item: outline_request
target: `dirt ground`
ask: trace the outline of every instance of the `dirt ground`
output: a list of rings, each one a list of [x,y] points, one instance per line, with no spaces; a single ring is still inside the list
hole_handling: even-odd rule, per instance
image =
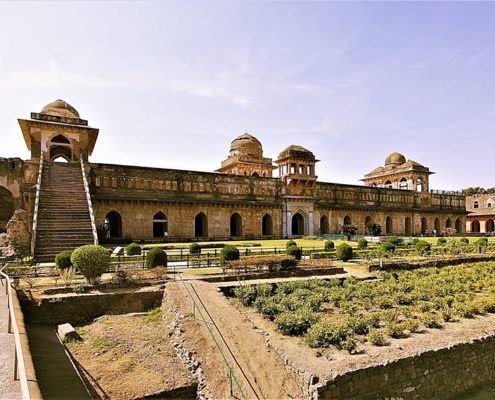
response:
[[[88,372],[101,388],[107,398],[116,399],[133,399],[160,392],[191,386],[195,381],[184,362],[178,358],[170,343],[166,326],[161,317],[161,312],[158,310],[146,316],[132,314],[101,317],[91,324],[77,329],[83,341],[79,342],[74,341],[67,344],[73,356]]]
[[[199,281],[190,281],[186,284],[194,287],[211,317],[207,313],[190,287],[190,292],[197,302],[209,326],[226,357],[232,367],[246,398],[281,399],[307,398],[307,394],[296,374],[288,370],[284,365],[283,359],[276,353],[266,348],[264,334],[258,330],[253,328],[252,324],[233,307],[214,285]],[[163,309],[168,310],[175,308],[181,315],[180,339],[188,349],[194,349],[196,359],[200,362],[207,382],[210,397],[215,399],[224,398],[231,398],[229,391],[229,381],[227,377],[227,368],[209,333],[207,328],[200,318],[198,309],[193,316],[192,301],[189,294],[181,282],[166,285]],[[237,389],[234,383],[234,397],[242,397]],[[220,330],[221,335],[212,323],[212,318]]]

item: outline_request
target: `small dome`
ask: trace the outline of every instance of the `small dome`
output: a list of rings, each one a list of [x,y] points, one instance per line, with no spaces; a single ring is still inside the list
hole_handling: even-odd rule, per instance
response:
[[[385,166],[392,165],[401,165],[405,163],[406,161],[405,156],[400,153],[396,152],[392,152],[385,160]]]
[[[290,145],[290,146],[283,150],[279,155],[279,159],[282,159],[288,157],[294,157],[312,159],[314,160],[315,158],[314,154],[309,150],[301,146],[297,145]]]
[[[80,118],[79,114],[76,109],[66,102],[60,99],[59,99],[45,106],[41,111],[42,114],[46,114],[63,117],[70,118]]]
[[[244,156],[248,156],[256,158],[261,158],[263,152],[261,142],[256,138],[248,133],[244,133],[235,139],[231,143],[230,152],[230,156],[240,155]]]

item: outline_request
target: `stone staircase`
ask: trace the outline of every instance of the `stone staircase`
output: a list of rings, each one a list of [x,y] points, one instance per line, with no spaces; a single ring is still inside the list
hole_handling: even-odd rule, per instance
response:
[[[39,204],[35,250],[34,256],[37,262],[53,262],[56,255],[65,250],[71,250],[80,246],[94,243],[89,208],[85,192],[80,164],[76,162],[69,163],[45,162],[43,166]]]

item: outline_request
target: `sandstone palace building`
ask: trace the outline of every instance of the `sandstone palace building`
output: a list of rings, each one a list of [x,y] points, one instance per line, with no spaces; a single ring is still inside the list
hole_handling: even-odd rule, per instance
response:
[[[419,235],[435,231],[440,233],[451,227],[460,232],[465,232],[466,218],[465,197],[458,193],[431,191],[429,185],[430,169],[395,152],[387,157],[384,164],[364,176],[364,185],[350,185],[317,181],[317,160],[312,152],[298,145],[292,145],[281,151],[276,160],[264,157],[262,143],[247,132],[233,140],[228,155],[215,172],[202,172],[95,163],[89,161],[99,133],[98,129],[90,127],[74,108],[62,100],[57,100],[25,119],[18,119],[31,159],[0,158],[0,229],[5,231],[8,219],[23,221],[15,210],[23,209],[31,241],[31,250],[38,259],[49,258],[60,251],[103,238],[121,238],[135,241],[188,239],[283,237],[339,233],[343,224],[355,224],[358,233],[363,234],[367,223],[372,221],[381,225],[384,234]],[[69,163],[53,162],[61,158]]]

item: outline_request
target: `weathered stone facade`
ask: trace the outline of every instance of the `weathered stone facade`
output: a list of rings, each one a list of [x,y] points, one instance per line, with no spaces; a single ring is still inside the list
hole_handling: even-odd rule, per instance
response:
[[[466,232],[475,234],[478,233],[484,233],[495,234],[495,194],[480,194],[466,197],[466,208],[469,213],[466,218]]]
[[[421,190],[402,190],[375,185],[366,180],[367,186],[318,182],[315,165],[317,160],[312,152],[300,146],[290,146],[281,152],[277,159],[279,177],[272,178],[272,160],[263,156],[261,143],[251,135],[245,133],[232,142],[228,158],[223,161],[218,173],[189,171],[90,163],[85,163],[96,224],[100,229],[101,237],[125,238],[131,240],[155,240],[189,238],[230,238],[281,237],[338,233],[344,223],[355,224],[360,234],[365,233],[365,224],[372,221],[381,225],[387,234],[421,235],[435,230],[439,233],[452,226],[463,233],[465,225],[465,197],[459,194],[427,192],[429,169],[411,161],[393,165],[394,173],[401,169],[408,170],[413,180],[409,187],[415,187],[419,176],[422,180]],[[35,184],[37,167],[42,153],[46,162],[61,157],[68,161],[85,160],[94,147],[98,130],[89,126],[68,103],[58,100],[43,109],[42,113],[32,113],[32,120],[19,120],[27,143],[32,152],[32,161],[19,161],[18,188],[4,184],[15,175],[0,165],[0,186],[21,197]],[[28,202],[17,202],[14,208],[33,209],[33,198],[28,196]]]

